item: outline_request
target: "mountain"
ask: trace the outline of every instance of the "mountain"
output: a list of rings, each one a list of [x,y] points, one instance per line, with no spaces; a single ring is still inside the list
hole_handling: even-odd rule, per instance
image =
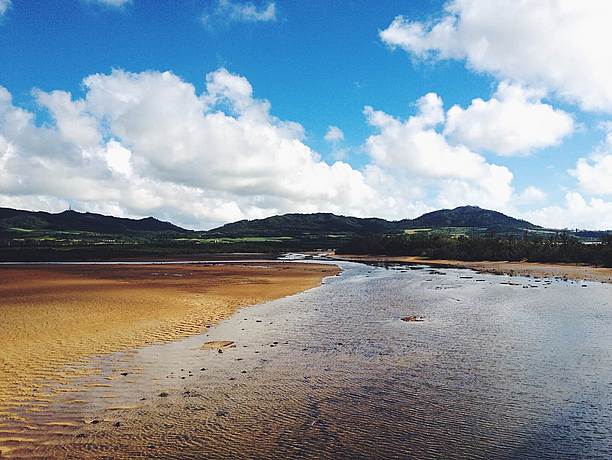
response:
[[[262,219],[250,220],[240,220],[206,232],[211,235],[234,236],[290,236],[307,234],[352,233],[358,234],[363,233],[382,233],[395,230],[395,223],[380,218],[362,218],[342,216],[329,213],[293,214],[278,215]]]
[[[9,229],[59,231],[77,231],[107,234],[120,234],[162,232],[187,233],[189,231],[168,222],[164,222],[151,217],[140,219],[121,218],[92,213],[82,213],[70,210],[59,213],[36,212],[6,208],[0,208],[0,229],[11,230]]]
[[[523,220],[516,219],[498,212],[479,208],[474,206],[464,206],[453,209],[447,209],[431,212],[411,220],[390,221],[377,218],[361,218],[341,216],[329,213],[299,214],[288,214],[253,220],[244,220],[228,224],[209,231],[210,235],[239,237],[240,236],[291,236],[309,234],[331,234],[340,233],[363,234],[397,232],[409,229],[420,228],[467,227],[500,231],[509,230],[539,229],[540,227]]]
[[[476,206],[463,206],[452,209],[444,209],[431,212],[409,221],[409,225],[413,228],[460,227],[475,227],[491,229],[499,228],[526,229],[533,230],[542,228],[523,220],[516,219],[496,211],[483,209]]]
[[[474,206],[464,206],[453,209],[447,209],[431,212],[411,220],[390,221],[378,218],[361,218],[335,215],[330,213],[298,214],[294,213],[253,220],[243,220],[225,225],[204,233],[208,236],[235,237],[276,236],[293,236],[389,233],[418,228],[466,227],[499,231],[510,230],[533,230],[541,228],[524,220],[516,219],[498,212],[479,208]],[[29,231],[75,231],[105,234],[162,233],[187,233],[191,232],[168,222],[164,222],[151,217],[140,219],[121,218],[92,213],[82,213],[70,210],[59,213],[36,212],[6,208],[0,208],[0,230],[19,229]]]

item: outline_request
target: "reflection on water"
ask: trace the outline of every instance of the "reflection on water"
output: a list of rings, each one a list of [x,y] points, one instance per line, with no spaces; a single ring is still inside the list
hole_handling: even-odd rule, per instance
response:
[[[612,458],[612,286],[593,283],[579,283],[477,274],[466,270],[395,266],[389,269],[344,263],[345,273],[310,291],[243,310],[202,335],[95,360],[102,374],[84,379],[80,387],[62,394],[50,408],[40,412],[24,412],[24,421],[4,425],[2,437],[12,436],[13,455],[132,458],[140,456],[169,458],[268,457],[357,458],[376,457],[449,458]],[[222,350],[202,349],[204,341],[233,340],[237,347]],[[424,316],[425,322],[402,322],[406,315]]]

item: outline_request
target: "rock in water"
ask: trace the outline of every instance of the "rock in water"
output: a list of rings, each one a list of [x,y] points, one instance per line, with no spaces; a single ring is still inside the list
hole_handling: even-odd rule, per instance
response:
[[[402,321],[407,322],[419,322],[424,321],[424,318],[419,316],[414,315],[410,315],[402,318],[401,319]]]

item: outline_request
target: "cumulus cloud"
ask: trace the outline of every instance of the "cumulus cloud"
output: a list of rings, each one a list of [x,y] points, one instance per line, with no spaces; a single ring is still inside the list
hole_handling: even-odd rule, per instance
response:
[[[366,174],[341,161],[329,165],[303,142],[303,129],[299,124],[281,120],[271,115],[269,102],[254,98],[251,84],[245,78],[220,69],[206,76],[206,91],[197,95],[194,87],[170,72],[152,72],[132,73],[116,70],[109,74],[94,74],[84,80],[84,97],[76,98],[64,91],[33,91],[36,101],[53,118],[51,123],[41,125],[36,122],[36,114],[14,105],[9,92],[0,86],[0,204],[30,203],[54,210],[72,202],[76,208],[137,216],[153,214],[192,227],[201,228],[236,219],[261,217],[281,212],[297,211],[310,212],[321,210],[361,215],[390,214],[391,204],[398,203],[391,197],[382,196],[370,183]]]
[[[412,217],[434,209],[471,203],[508,212],[516,205],[532,205],[547,199],[544,191],[531,186],[516,194],[512,186],[513,175],[507,167],[494,164],[464,145],[450,143],[445,133],[448,120],[441,97],[431,92],[417,101],[415,114],[404,120],[366,106],[363,113],[374,131],[361,146],[371,160],[360,170],[340,160],[330,164],[304,143],[304,130],[301,125],[272,116],[269,101],[255,98],[250,81],[223,68],[206,75],[206,87],[199,95],[192,85],[170,72],[129,73],[118,69],[108,74],[97,74],[84,78],[81,98],[64,91],[32,91],[39,109],[48,113],[51,121],[38,123],[37,113],[14,105],[9,91],[0,86],[0,205],[58,211],[71,204],[74,208],[123,216],[154,215],[193,228],[206,228],[232,220],[263,217],[284,212],[311,212],[324,211],[364,216],[375,215],[390,218]],[[611,203],[574,192],[567,194],[565,205],[542,208],[522,216],[544,225],[599,228],[610,227]],[[610,173],[600,156],[579,162],[575,175],[592,185],[595,168],[601,176],[598,192],[607,193],[605,177]]]
[[[531,0],[520,1],[510,0],[489,1],[475,0],[452,0],[446,4],[443,17],[430,23],[413,21],[401,16],[396,17],[388,27],[380,32],[381,39],[390,46],[402,48],[418,59],[450,59],[465,60],[470,69],[536,87],[543,86],[569,101],[579,104],[583,110],[612,112],[612,46],[612,29],[609,24],[612,17],[612,3],[607,0],[575,1],[553,0],[549,1]]]
[[[213,9],[202,16],[202,22],[207,26],[212,26],[218,23],[224,23],[226,24],[236,22],[248,23],[267,22],[273,22],[277,20],[275,2],[271,2],[259,6],[250,2],[241,2],[233,0],[218,0]]]
[[[344,138],[344,134],[342,130],[336,126],[329,126],[329,127],[324,137],[324,139],[328,142],[332,143],[336,143],[342,141]]]
[[[537,187],[533,186],[528,186],[519,193],[516,196],[512,201],[514,205],[527,205],[540,204],[547,199],[547,194],[541,189]]]
[[[350,153],[349,149],[341,146],[342,142],[344,139],[344,134],[342,130],[336,126],[329,126],[324,138],[331,145],[332,149],[332,155],[335,160],[344,160],[348,157]]]
[[[11,0],[0,0],[0,17],[4,15],[7,11],[11,5]]]
[[[608,123],[603,125],[607,131],[606,139],[595,151],[589,158],[580,158],[577,162],[575,169],[568,171],[572,176],[576,177],[582,190],[593,195],[612,195],[612,125]]]
[[[591,158],[593,159],[579,158],[575,169],[571,170],[571,174],[575,176],[578,180],[581,188],[588,193],[595,195],[612,195],[612,153],[605,155],[597,155]]]
[[[38,114],[15,105],[7,89],[0,87],[0,205],[57,210],[72,204],[74,208],[126,216],[154,215],[193,228],[204,228],[233,220],[262,217],[284,212],[311,212],[324,211],[364,216],[375,215],[390,218],[412,217],[435,207],[474,203],[503,210],[512,196],[512,173],[505,167],[492,164],[466,147],[449,144],[444,135],[436,130],[446,121],[442,100],[432,92],[418,101],[416,114],[404,121],[366,107],[365,116],[375,130],[363,146],[371,161],[359,170],[342,161],[327,163],[304,142],[304,128],[299,124],[272,116],[269,101],[255,98],[249,80],[221,68],[207,75],[204,92],[197,94],[193,85],[170,72],[129,73],[121,70],[89,76],[83,80],[84,95],[76,97],[65,91],[32,91],[40,110],[48,112],[51,122],[40,124],[36,119]]]
[[[585,199],[579,192],[568,192],[565,197],[565,203],[560,206],[553,206],[526,213],[522,216],[532,222],[546,227],[562,229],[562,228],[597,229],[612,229],[612,202],[607,201],[597,198]]]
[[[513,192],[511,184],[513,176],[507,167],[487,163],[485,158],[462,145],[451,145],[444,135],[435,129],[445,121],[445,116],[442,99],[435,93],[429,93],[417,101],[418,112],[406,120],[401,120],[367,106],[364,111],[367,121],[378,131],[366,139],[365,148],[375,164],[397,177],[400,182],[419,186],[423,189],[437,192],[434,202],[440,206],[451,206],[469,203],[498,208],[506,206]]]
[[[555,109],[550,105],[541,102],[541,92],[527,89],[519,85],[502,82],[491,99],[486,101],[480,98],[474,99],[465,110],[456,104],[448,111],[445,132],[454,142],[463,144],[472,149],[489,151],[502,155],[526,155],[535,150],[559,144],[565,136],[569,135],[574,129],[573,117],[561,110]]]

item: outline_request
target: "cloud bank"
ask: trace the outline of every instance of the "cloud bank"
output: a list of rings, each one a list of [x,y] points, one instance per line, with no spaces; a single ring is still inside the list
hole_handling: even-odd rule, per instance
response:
[[[517,155],[527,155],[538,149],[557,145],[574,130],[574,120],[568,113],[541,102],[541,96],[539,92],[506,82],[501,82],[491,99],[485,101],[479,98],[473,100],[465,110],[455,104],[449,111],[445,132],[455,142],[461,143],[473,149],[487,151],[506,156]]]
[[[612,15],[612,2],[605,0],[575,1],[553,0],[502,0],[494,1],[472,0],[454,0],[447,3],[442,17],[430,23],[414,21],[398,15],[386,29],[380,32],[381,39],[390,46],[404,49],[416,59],[449,59],[464,60],[469,68],[477,72],[484,72],[500,78],[548,89],[566,100],[577,104],[584,110],[612,113],[612,56],[610,19]]]
[[[483,157],[464,146],[451,145],[435,128],[446,119],[440,97],[431,93],[419,100],[417,114],[404,121],[368,107],[364,111],[367,121],[376,131],[362,146],[371,160],[360,170],[341,160],[328,164],[304,142],[304,128],[297,123],[273,117],[269,101],[255,98],[249,80],[222,68],[206,76],[206,90],[197,95],[194,86],[170,72],[131,73],[119,70],[84,78],[84,97],[76,98],[66,91],[32,91],[40,110],[48,112],[51,122],[39,123],[36,113],[14,105],[9,91],[0,87],[0,205],[60,210],[70,204],[77,208],[130,216],[156,215],[193,228],[203,228],[232,220],[261,217],[282,212],[328,211],[362,216],[377,215],[392,218],[410,217],[437,207],[468,202],[500,208],[507,205],[512,195],[512,173],[505,167],[488,163]],[[339,142],[341,131],[331,130],[329,135]]]

